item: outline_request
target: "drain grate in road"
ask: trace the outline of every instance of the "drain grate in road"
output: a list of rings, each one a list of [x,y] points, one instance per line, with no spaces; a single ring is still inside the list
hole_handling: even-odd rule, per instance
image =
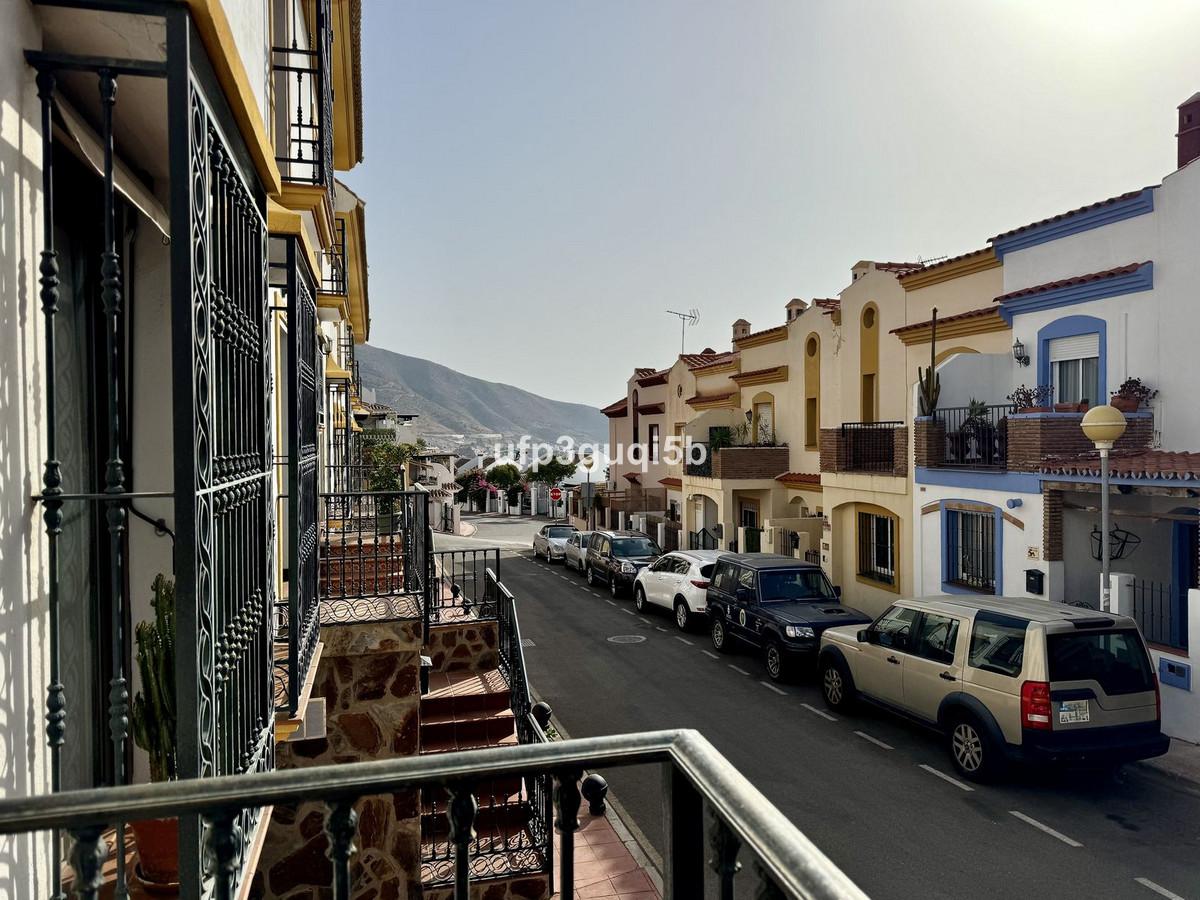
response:
[[[630,634],[632,635],[616,635],[608,637],[606,641],[618,644],[634,644],[643,642],[647,639],[642,635]]]
[[[535,647],[536,645],[533,639],[525,638],[521,642],[522,647]]]

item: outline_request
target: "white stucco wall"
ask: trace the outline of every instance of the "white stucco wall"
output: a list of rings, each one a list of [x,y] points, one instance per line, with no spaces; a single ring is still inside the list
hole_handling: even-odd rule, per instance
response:
[[[47,646],[47,579],[42,508],[28,499],[41,490],[41,472],[45,449],[43,321],[39,300],[38,269],[42,216],[40,110],[32,69],[24,64],[23,50],[42,46],[32,6],[25,0],[0,0],[0,179],[0,561],[0,713],[0,795],[11,798],[49,791],[49,758],[44,729]],[[0,899],[50,896],[48,838],[40,834],[0,839]]]
[[[271,72],[269,16],[267,0],[221,0],[255,97],[256,105],[262,115],[264,124],[270,121],[268,85]]]

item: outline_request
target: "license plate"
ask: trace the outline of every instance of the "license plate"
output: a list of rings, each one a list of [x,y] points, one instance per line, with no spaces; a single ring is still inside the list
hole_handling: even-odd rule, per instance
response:
[[[1090,721],[1090,712],[1087,700],[1072,700],[1070,701],[1062,701],[1059,710],[1059,724],[1065,724],[1086,723]]]

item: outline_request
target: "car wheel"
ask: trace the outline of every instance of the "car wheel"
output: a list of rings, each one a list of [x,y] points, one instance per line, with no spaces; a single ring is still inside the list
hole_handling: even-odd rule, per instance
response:
[[[768,675],[772,681],[785,681],[788,674],[788,665],[782,648],[778,642],[772,640],[767,643],[764,652],[763,660]]]
[[[610,592],[611,596],[615,599],[620,596],[620,590],[618,582],[614,574],[610,573],[608,577]]]
[[[717,617],[712,621],[711,632],[711,638],[714,649],[722,653],[727,653],[731,651],[731,643],[732,639],[727,630],[726,624],[723,618]]]
[[[593,568],[587,565],[585,572],[586,581],[589,586],[596,586],[597,583]]]
[[[689,631],[692,623],[692,619],[690,611],[687,604],[683,599],[677,598],[675,602],[674,613],[675,611],[675,621],[679,630],[685,632]]]
[[[635,607],[638,612],[645,612],[646,600],[644,589],[641,585],[636,585],[634,589],[634,603]]]
[[[977,719],[968,715],[951,720],[948,732],[948,741],[951,760],[960,775],[968,779],[979,782],[990,781],[998,772],[1000,767],[999,752],[985,730],[979,724]]]
[[[827,707],[835,711],[843,712],[851,706],[855,698],[855,691],[845,666],[842,662],[832,658],[828,658],[822,661],[820,668],[820,678],[823,698]]]

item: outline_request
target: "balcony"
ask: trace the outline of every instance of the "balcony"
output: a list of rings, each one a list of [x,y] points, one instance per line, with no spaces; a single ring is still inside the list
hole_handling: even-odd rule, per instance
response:
[[[705,448],[705,458],[703,462],[685,464],[685,473],[692,477],[708,477],[724,480],[771,480],[788,470],[789,452],[787,446],[761,446],[751,445],[725,446],[709,452],[710,444],[696,444]]]
[[[934,413],[932,427],[943,439],[941,466],[983,469],[1004,469],[1007,465],[1008,433],[1009,417],[1015,409],[1010,405],[988,405],[979,404],[966,407],[937,408]]]
[[[332,43],[329,0],[290,0],[283,21],[275,24],[282,32],[279,37],[280,43],[271,47],[272,83],[277,113],[276,160],[284,183],[324,187],[331,202],[334,194],[333,135],[333,97],[330,74]]]
[[[860,473],[903,476],[907,474],[907,429],[900,421],[842,423],[841,427],[821,430],[820,443],[821,471],[832,473]]]

